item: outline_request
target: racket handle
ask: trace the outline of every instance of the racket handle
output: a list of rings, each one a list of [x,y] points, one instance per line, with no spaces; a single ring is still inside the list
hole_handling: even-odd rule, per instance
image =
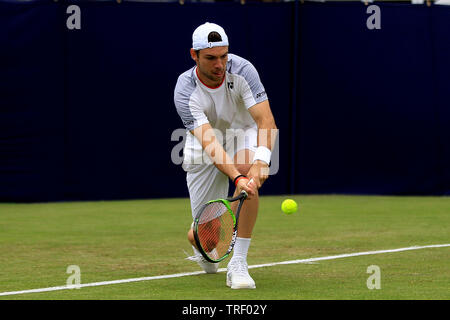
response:
[[[245,196],[244,197],[244,199],[248,197],[248,193],[244,190],[242,190],[241,193],[241,195]],[[251,178],[247,184],[248,187],[252,182],[253,184],[253,178]]]

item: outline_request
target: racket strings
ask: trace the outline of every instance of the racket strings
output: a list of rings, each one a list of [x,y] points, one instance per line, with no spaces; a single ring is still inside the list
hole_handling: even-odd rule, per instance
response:
[[[227,207],[221,202],[214,202],[205,206],[204,210],[200,216],[198,223],[198,229],[197,231],[200,244],[204,250],[212,260],[216,260],[224,256],[227,252],[232,238],[234,227],[234,220]]]

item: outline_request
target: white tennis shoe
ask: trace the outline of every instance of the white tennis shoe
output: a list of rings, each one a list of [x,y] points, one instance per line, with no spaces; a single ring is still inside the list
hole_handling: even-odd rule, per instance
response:
[[[212,263],[206,260],[198,250],[193,246],[192,247],[194,252],[194,256],[189,256],[185,259],[197,262],[198,264],[206,273],[211,274],[217,273],[217,272],[219,268],[219,263]],[[215,248],[212,252],[214,252]]]
[[[256,287],[255,283],[251,276],[249,275],[248,270],[248,266],[247,262],[243,259],[236,258],[238,259],[231,259],[227,267],[227,272],[226,285],[234,289],[255,289]]]

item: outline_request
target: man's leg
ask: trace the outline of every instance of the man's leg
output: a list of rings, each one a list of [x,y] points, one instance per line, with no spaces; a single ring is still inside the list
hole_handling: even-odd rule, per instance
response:
[[[192,217],[194,219],[200,207],[208,201],[218,198],[227,198],[229,186],[228,178],[213,165],[200,164],[202,165],[195,165],[187,168],[187,183],[190,197]],[[194,256],[187,258],[197,262],[206,273],[213,273],[217,272],[219,265],[218,263],[211,263],[205,260],[201,254],[197,249],[194,240],[192,226],[187,233],[188,240],[191,244],[194,252]]]
[[[255,225],[258,211],[259,201],[259,196],[257,192],[251,199],[245,201],[241,209],[239,217],[237,238],[234,249],[233,255],[228,265],[227,280],[227,285],[232,287],[233,289],[246,288],[256,288],[255,283],[248,273],[247,255],[250,245],[252,233]],[[248,149],[243,149],[236,153],[234,161],[238,170],[242,174],[247,174],[250,168],[254,153],[254,152]],[[236,209],[234,205],[233,210]],[[237,196],[235,191],[235,196]]]

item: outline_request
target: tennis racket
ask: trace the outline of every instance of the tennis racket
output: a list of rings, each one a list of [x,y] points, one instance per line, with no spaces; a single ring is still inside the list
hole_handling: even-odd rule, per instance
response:
[[[195,241],[198,249],[205,259],[210,262],[217,263],[226,258],[232,251],[236,240],[237,234],[239,214],[244,201],[248,195],[244,189],[239,195],[233,198],[211,200],[202,206],[194,220],[193,231]],[[237,209],[233,212],[231,205],[234,202],[238,202]]]

